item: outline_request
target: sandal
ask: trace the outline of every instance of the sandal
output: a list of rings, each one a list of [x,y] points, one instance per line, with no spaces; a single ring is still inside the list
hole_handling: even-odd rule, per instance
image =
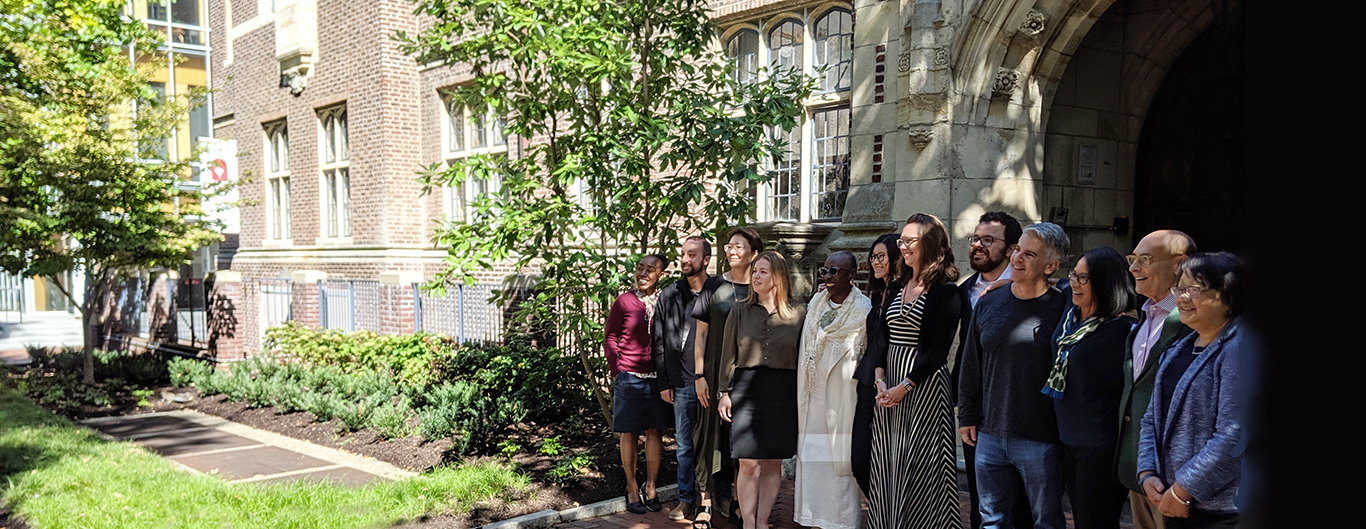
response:
[[[699,508],[697,513],[694,518],[692,525],[693,529],[711,529],[711,505],[707,505]]]
[[[643,495],[640,495],[638,500],[634,502],[627,502],[626,508],[629,512],[637,514],[645,514],[649,511],[644,500]],[[629,494],[626,498],[629,499]]]
[[[659,512],[662,508],[662,504],[658,497],[658,493],[657,489],[655,498],[648,498],[645,493],[643,487],[639,490],[639,493],[641,500],[646,508],[651,512]]]

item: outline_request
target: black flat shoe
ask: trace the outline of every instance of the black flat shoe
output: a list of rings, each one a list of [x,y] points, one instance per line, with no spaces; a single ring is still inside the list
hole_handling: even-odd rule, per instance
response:
[[[637,501],[635,502],[628,502],[626,506],[628,511],[637,514],[645,514],[649,511],[644,501]]]
[[[647,511],[656,512],[662,510],[662,504],[658,498],[658,492],[656,491],[656,498],[648,498],[645,493],[642,487],[639,493],[644,505],[649,510]]]
[[[730,521],[732,525],[739,527],[743,526],[743,520],[739,511],[740,509],[737,499],[731,499],[729,502],[729,506],[728,521]]]

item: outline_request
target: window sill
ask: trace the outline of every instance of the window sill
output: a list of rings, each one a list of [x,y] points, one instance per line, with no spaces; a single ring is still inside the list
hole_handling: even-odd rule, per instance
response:
[[[293,246],[293,242],[292,238],[286,239],[272,239],[268,238],[262,240],[262,247],[284,247]]]
[[[345,237],[319,237],[315,239],[315,245],[322,246],[333,246],[350,245],[354,242],[351,236]]]

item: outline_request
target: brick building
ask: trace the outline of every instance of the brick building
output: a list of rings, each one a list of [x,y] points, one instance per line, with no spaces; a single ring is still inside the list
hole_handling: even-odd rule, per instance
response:
[[[759,226],[769,240],[808,264],[839,248],[863,253],[878,234],[896,230],[913,211],[933,212],[947,222],[959,258],[967,256],[967,238],[982,212],[1004,208],[1023,220],[1060,222],[1072,234],[1076,251],[1105,244],[1126,252],[1145,231],[1161,226],[1185,229],[1207,249],[1241,249],[1235,226],[1242,221],[1242,9],[1239,0],[861,0],[834,2],[791,0],[718,0],[713,6],[720,39],[742,77],[773,61],[814,72],[828,66],[800,128],[788,133],[789,159],[760,195]],[[441,90],[471,80],[459,67],[424,67],[403,53],[391,35],[420,29],[409,0],[209,0],[214,137],[236,141],[240,174],[252,181],[242,189],[240,248],[218,283],[241,281],[247,340],[279,317],[265,314],[272,280],[312,286],[320,279],[377,281],[395,294],[436,271],[445,252],[431,244],[436,219],[462,215],[466,198],[491,189],[449,189],[423,196],[415,177],[423,167],[477,152],[519,153],[519,141],[504,138],[497,119],[442,100]],[[294,288],[288,296],[313,308],[326,291]],[[481,274],[480,281],[497,283],[513,271],[504,269]],[[407,323],[395,312],[380,317],[396,329]],[[353,286],[350,304],[362,303]]]

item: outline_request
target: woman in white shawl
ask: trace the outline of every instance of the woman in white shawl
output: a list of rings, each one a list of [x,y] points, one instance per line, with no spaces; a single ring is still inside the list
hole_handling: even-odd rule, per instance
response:
[[[800,525],[825,529],[858,529],[860,514],[860,490],[852,472],[850,447],[857,394],[854,373],[866,347],[866,321],[871,308],[871,300],[851,284],[857,267],[857,259],[851,252],[841,251],[830,256],[819,270],[819,278],[827,288],[816,293],[810,302],[801,340],[798,385],[798,443],[794,519]]]

